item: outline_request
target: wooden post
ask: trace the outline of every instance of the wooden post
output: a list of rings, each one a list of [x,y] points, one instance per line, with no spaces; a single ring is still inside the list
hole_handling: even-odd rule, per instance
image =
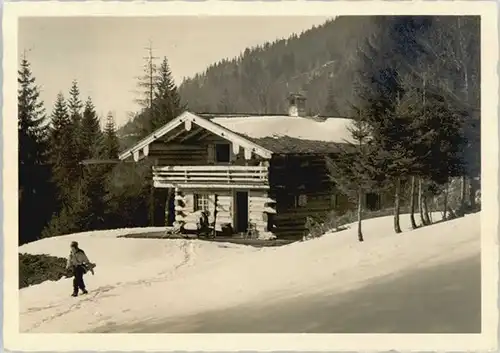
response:
[[[170,221],[171,217],[171,212],[170,205],[172,201],[172,195],[173,191],[172,188],[167,188],[167,193],[165,205],[165,226],[170,226],[172,225]]]
[[[213,236],[215,239],[216,235],[217,217],[218,197],[218,194],[215,194],[214,197],[214,217],[213,232]]]
[[[154,226],[155,224],[155,206],[154,187],[152,179],[151,181],[150,191],[149,198],[149,210],[150,226]]]
[[[151,169],[151,182],[149,196],[149,220],[150,226],[154,226],[155,224],[155,198],[154,177],[153,169],[157,164],[157,159],[153,159],[153,166]]]

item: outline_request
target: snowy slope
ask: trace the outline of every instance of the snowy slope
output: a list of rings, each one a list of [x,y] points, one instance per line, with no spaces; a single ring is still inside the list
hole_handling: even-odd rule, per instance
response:
[[[71,240],[78,240],[91,259],[98,264],[95,277],[88,274],[85,278],[90,294],[71,299],[71,279],[45,283],[20,290],[21,330],[27,332],[79,332],[109,324],[130,324],[147,321],[152,322],[170,317],[227,307],[257,300],[271,301],[312,292],[341,292],[367,284],[378,277],[420,267],[430,266],[480,253],[480,215],[476,214],[464,218],[394,235],[391,217],[383,217],[366,221],[364,227],[366,242],[357,243],[355,229],[330,234],[321,238],[280,247],[259,249],[247,246],[215,243],[193,240],[172,240],[116,238],[119,234],[130,233],[130,230],[89,233],[46,239],[22,246],[19,252],[42,253],[65,256]],[[402,227],[408,229],[408,216],[402,216]]]

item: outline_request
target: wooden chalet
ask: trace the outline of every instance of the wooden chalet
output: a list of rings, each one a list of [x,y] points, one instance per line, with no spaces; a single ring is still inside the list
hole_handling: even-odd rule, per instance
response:
[[[155,188],[170,188],[175,194],[168,198],[167,213],[176,215],[169,220],[183,229],[195,229],[198,221],[198,211],[207,211],[210,222],[215,223],[215,229],[222,232],[229,230],[232,234],[253,232],[256,237],[267,238],[271,235],[281,238],[297,238],[304,235],[307,216],[321,216],[333,209],[344,209],[349,206],[347,199],[336,192],[328,176],[325,162],[326,156],[337,153],[339,146],[351,137],[348,129],[349,119],[333,118],[303,117],[303,98],[291,95],[289,114],[280,116],[257,116],[197,114],[185,112],[119,155],[120,161],[132,158],[136,161],[146,157],[154,159],[153,180]],[[380,198],[376,195],[366,195],[367,207],[374,209],[380,207]]]

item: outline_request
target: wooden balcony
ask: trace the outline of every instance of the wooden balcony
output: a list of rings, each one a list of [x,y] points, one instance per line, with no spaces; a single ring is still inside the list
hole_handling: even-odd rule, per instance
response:
[[[177,187],[182,188],[229,188],[236,189],[240,188],[251,189],[269,189],[268,176],[268,168],[265,166],[234,166],[173,166],[153,167],[153,177],[154,187],[163,188]]]

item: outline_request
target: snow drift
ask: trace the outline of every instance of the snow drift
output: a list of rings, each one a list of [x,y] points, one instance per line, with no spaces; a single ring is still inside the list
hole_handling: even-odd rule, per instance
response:
[[[86,275],[85,280],[89,291],[89,295],[76,298],[69,297],[72,289],[70,278],[20,289],[20,329],[24,332],[82,332],[109,324],[131,324],[145,322],[153,323],[167,318],[223,308],[254,301],[273,301],[313,292],[331,293],[347,291],[367,284],[379,277],[460,259],[480,252],[480,213],[463,218],[397,234],[392,231],[392,217],[383,217],[364,221],[365,243],[357,243],[355,227],[305,242],[300,242],[277,248],[256,248],[248,246],[192,240],[140,239],[116,238],[120,235],[135,232],[159,231],[157,229],[119,230],[84,233],[40,240],[20,247],[19,252],[64,256],[68,254],[70,241],[77,240],[93,262],[97,263],[96,276]],[[409,229],[408,216],[402,218],[402,228]]]

